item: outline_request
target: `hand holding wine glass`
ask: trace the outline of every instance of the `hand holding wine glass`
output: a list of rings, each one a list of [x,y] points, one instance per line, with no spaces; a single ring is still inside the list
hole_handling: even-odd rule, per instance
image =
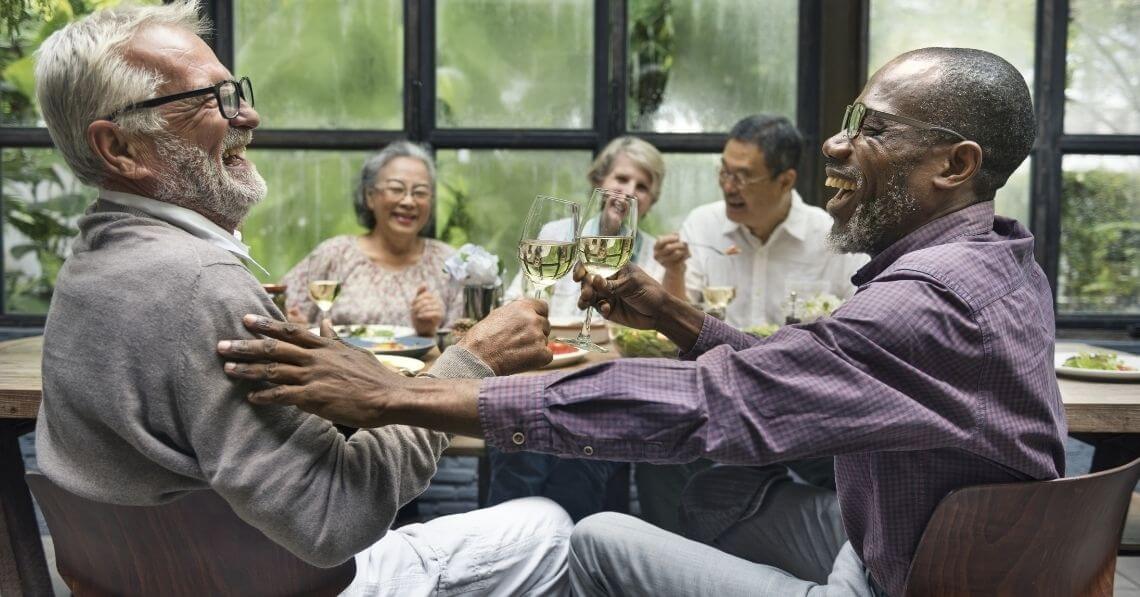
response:
[[[579,224],[579,212],[577,203],[539,194],[533,202],[524,225],[519,243],[518,256],[523,273],[535,291],[534,298],[542,300],[542,290],[554,284],[571,270],[576,258],[577,248],[575,243]]]
[[[607,278],[618,272],[631,259],[637,227],[637,199],[616,190],[594,189],[587,205],[578,237],[578,257],[588,273]],[[571,339],[559,338],[558,341],[596,352],[608,352],[606,348],[597,345],[591,340],[590,325],[593,309],[587,308],[582,329],[576,338]]]

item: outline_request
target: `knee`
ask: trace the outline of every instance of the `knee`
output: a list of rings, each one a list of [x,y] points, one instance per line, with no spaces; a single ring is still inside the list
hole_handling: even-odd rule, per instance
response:
[[[604,548],[606,538],[612,534],[614,530],[627,515],[611,512],[602,512],[584,518],[574,526],[570,541],[571,552],[585,559],[593,559],[593,555]]]
[[[533,496],[513,500],[507,503],[511,510],[511,517],[524,521],[525,526],[535,529],[546,528],[553,536],[568,537],[575,525],[565,510],[554,501],[545,497]]]

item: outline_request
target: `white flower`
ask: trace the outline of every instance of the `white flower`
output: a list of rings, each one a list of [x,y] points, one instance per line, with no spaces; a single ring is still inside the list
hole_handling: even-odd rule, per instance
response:
[[[463,245],[457,252],[445,261],[444,269],[453,279],[466,285],[496,286],[501,283],[499,276],[499,258],[487,251],[482,247],[468,243]]]

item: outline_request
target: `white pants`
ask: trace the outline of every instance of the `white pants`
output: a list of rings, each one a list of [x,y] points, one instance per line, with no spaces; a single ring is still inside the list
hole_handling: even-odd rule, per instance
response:
[[[568,595],[567,560],[572,521],[562,508],[546,497],[526,497],[484,509],[437,518],[424,524],[413,524],[389,531],[382,539],[356,556],[357,576],[342,595],[354,597],[390,596],[513,595],[555,596]]]

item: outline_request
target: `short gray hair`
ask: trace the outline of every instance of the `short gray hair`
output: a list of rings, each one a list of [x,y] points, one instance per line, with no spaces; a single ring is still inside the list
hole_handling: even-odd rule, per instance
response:
[[[365,228],[372,230],[376,225],[375,217],[371,209],[367,207],[367,194],[376,182],[380,171],[389,163],[396,158],[405,157],[417,159],[424,163],[429,175],[433,201],[435,196],[436,186],[436,170],[434,162],[429,151],[424,147],[406,140],[400,140],[391,143],[375,154],[366,159],[361,169],[360,182],[355,191],[353,202],[358,221]]]
[[[179,0],[170,4],[157,6],[140,6],[129,4],[110,9],[100,10],[53,33],[37,50],[35,73],[37,98],[52,140],[78,178],[88,185],[101,185],[106,175],[102,162],[87,142],[86,133],[90,124],[129,104],[155,97],[164,79],[160,73],[130,64],[123,57],[127,45],[139,31],[152,26],[167,26],[179,28],[200,36],[209,30],[209,24],[199,15],[199,0]],[[117,119],[118,124],[129,134],[155,134],[165,126],[165,121],[155,110],[141,110],[124,114]]]

